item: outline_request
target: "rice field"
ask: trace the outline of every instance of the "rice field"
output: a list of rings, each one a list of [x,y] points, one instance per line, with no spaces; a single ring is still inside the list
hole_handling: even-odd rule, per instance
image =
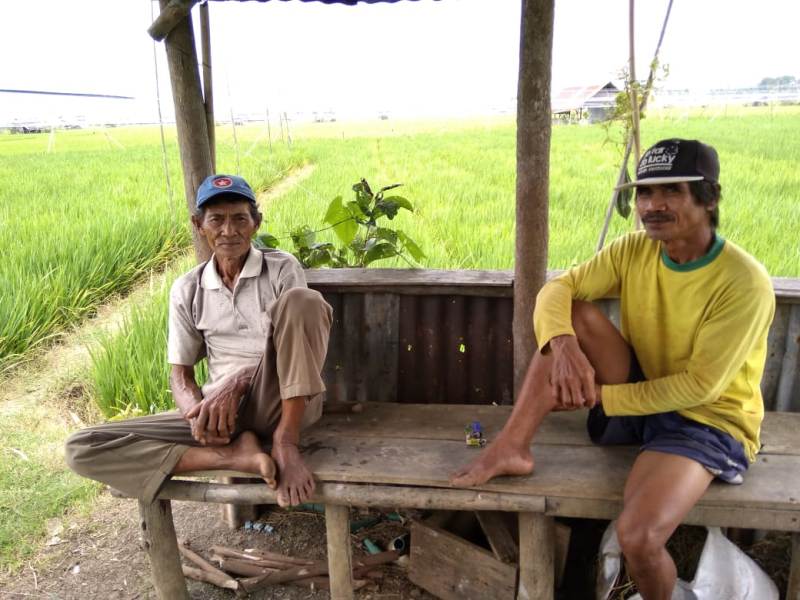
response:
[[[0,264],[0,374],[19,362],[25,355],[93,312],[109,295],[125,292],[140,275],[163,264],[191,243],[175,140],[169,139],[171,151],[169,165],[173,194],[167,194],[158,130],[115,129],[111,130],[57,132],[54,147],[48,135],[0,135],[0,206],[0,245],[3,249],[3,260]],[[269,161],[247,156],[242,165],[249,177],[263,186],[275,181],[303,159],[286,148],[272,154]]]
[[[34,135],[0,135],[0,177],[7,183],[0,187],[0,240],[5,254],[0,273],[0,370],[7,368],[90,313],[111,294],[125,291],[140,274],[165,262],[191,244],[174,132],[168,132],[167,151],[172,194],[167,191],[157,128],[115,128]],[[360,126],[332,123],[308,125],[293,130],[293,145],[274,137],[270,148],[264,123],[239,128],[237,148],[227,127],[218,131],[218,171],[241,173],[262,191],[302,164],[315,166],[310,176],[264,206],[265,228],[291,248],[287,232],[303,224],[320,229],[326,206],[335,195],[350,196],[352,184],[364,176],[375,186],[403,183],[399,191],[416,205],[414,215],[402,211],[393,224],[413,237],[427,254],[423,267],[457,269],[508,269],[513,267],[515,127],[507,117],[454,123],[440,122],[397,123],[386,121]],[[644,146],[668,136],[697,137],[716,146],[721,155],[723,192],[721,233],[754,253],[774,276],[800,275],[800,248],[796,233],[800,228],[800,144],[800,107],[764,107],[730,111],[656,114],[643,122]],[[550,268],[563,268],[590,257],[597,241],[621,152],[602,126],[554,126],[551,153]],[[631,223],[614,216],[610,238],[631,229]],[[383,266],[405,266],[396,260],[377,263]],[[320,233],[320,239],[334,239],[331,231]]]

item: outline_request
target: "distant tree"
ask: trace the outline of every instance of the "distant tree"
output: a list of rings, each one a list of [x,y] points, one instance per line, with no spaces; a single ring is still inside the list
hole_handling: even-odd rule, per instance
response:
[[[789,75],[773,78],[771,77],[763,78],[757,86],[761,88],[767,88],[791,86],[800,84],[797,78]]]

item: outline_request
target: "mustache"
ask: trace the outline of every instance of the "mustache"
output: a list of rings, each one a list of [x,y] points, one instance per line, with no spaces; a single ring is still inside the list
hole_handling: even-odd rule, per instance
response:
[[[671,222],[675,221],[675,217],[673,215],[659,212],[645,214],[642,218],[642,223],[656,223]]]

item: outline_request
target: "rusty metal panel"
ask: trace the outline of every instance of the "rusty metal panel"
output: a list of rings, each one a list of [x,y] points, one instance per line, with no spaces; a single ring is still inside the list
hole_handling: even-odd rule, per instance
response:
[[[369,293],[361,291],[326,292],[325,297],[334,309],[334,321],[323,375],[330,399],[354,401],[395,401],[408,403],[509,404],[513,403],[512,354],[512,324],[513,302],[509,297],[469,295]],[[767,364],[762,382],[766,410],[784,410],[800,412],[800,305],[779,297],[774,321],[769,334]],[[602,301],[601,308],[613,319],[618,317],[618,301]]]
[[[398,401],[412,403],[478,404],[512,403],[512,371],[511,316],[513,305],[510,298],[467,296],[401,296],[400,303],[398,389]]]

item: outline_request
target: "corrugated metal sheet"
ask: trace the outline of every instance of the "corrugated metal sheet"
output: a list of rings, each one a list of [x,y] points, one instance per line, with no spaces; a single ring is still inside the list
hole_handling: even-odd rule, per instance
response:
[[[368,276],[355,283],[316,282],[310,277],[311,286],[321,290],[334,310],[334,321],[324,373],[329,398],[337,400],[461,404],[512,404],[512,325],[513,301],[509,294],[499,294],[496,281],[482,289],[472,278],[458,284],[456,271],[445,277],[437,273],[436,284],[426,292],[414,278],[410,285],[388,280],[386,273],[374,274],[380,293],[369,292]],[[766,410],[800,411],[800,298],[793,284],[776,280],[780,287],[775,318],[769,334],[767,363],[762,384]],[[605,301],[600,304],[614,321],[618,321],[618,301]]]

